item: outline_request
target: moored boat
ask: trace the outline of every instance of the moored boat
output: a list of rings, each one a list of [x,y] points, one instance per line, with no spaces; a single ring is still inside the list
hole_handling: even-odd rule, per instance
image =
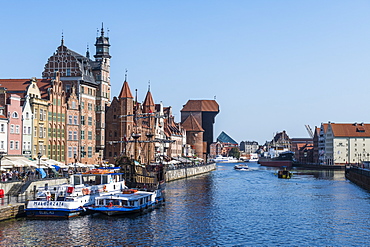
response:
[[[292,167],[294,160],[294,152],[289,151],[285,151],[287,152],[280,153],[278,157],[272,158],[260,157],[258,163],[263,166],[278,167],[284,167],[282,166],[288,167]]]
[[[121,192],[108,194],[101,196],[95,198],[95,204],[91,206],[87,207],[87,210],[95,213],[100,213],[105,214],[110,216],[130,214],[142,212],[153,209],[162,203],[164,199],[161,190],[149,191],[140,191],[133,189],[125,190]]]
[[[104,169],[96,169],[88,173],[71,175],[70,184],[63,184],[50,187],[46,186],[38,189],[36,199],[28,201],[26,210],[25,208],[27,217],[36,218],[68,218],[77,216],[86,213],[86,207],[94,204],[96,197],[111,192],[109,193],[120,191],[127,188],[123,177],[123,173],[110,172]]]

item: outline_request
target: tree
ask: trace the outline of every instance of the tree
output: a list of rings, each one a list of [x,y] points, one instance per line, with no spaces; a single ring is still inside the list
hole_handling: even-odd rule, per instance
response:
[[[229,152],[229,153],[228,155],[233,157],[237,159],[241,158],[240,157],[240,152],[238,148],[237,147],[233,147]]]

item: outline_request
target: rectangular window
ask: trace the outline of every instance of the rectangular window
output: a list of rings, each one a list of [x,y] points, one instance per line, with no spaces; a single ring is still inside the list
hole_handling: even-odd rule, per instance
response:
[[[81,86],[81,93],[84,93],[84,88],[85,87]]]
[[[3,124],[1,124],[0,128],[0,132],[6,132],[4,131],[5,129],[5,125]]]
[[[92,109],[92,104],[90,103],[88,103],[88,110],[91,111]]]
[[[66,75],[69,76],[71,76],[71,72],[70,69],[67,69],[66,71]],[[66,91],[69,92],[69,90]]]
[[[10,149],[13,150],[14,148],[14,142],[12,141],[10,141]]]
[[[27,150],[31,150],[31,143],[29,141],[27,144]]]
[[[82,130],[81,133],[81,140],[84,140],[85,138],[85,131]]]
[[[41,127],[39,127],[39,137],[42,138],[43,138],[43,128]]]
[[[74,116],[74,124],[77,125],[78,123],[78,117],[76,116]]]
[[[31,127],[28,127],[28,134],[31,134]]]
[[[81,109],[84,109],[84,102],[81,102]]]
[[[68,147],[68,158],[72,158],[72,147]]]
[[[81,125],[85,125],[85,117],[83,116],[81,116]]]
[[[15,150],[19,150],[19,141],[16,141],[15,144]]]
[[[88,131],[88,140],[92,140],[92,131]]]
[[[70,114],[68,117],[68,123],[71,124],[72,124],[72,116]]]
[[[74,131],[73,136],[74,138],[72,139],[77,140],[77,131]]]
[[[68,131],[68,140],[72,140],[72,131]]]
[[[4,141],[1,141],[0,144],[0,149],[2,149],[3,151],[4,147]]]
[[[25,151],[27,146],[25,145],[28,143],[24,142],[23,143],[23,148]]]
[[[91,126],[92,124],[92,117],[88,117],[88,125]]]
[[[27,127],[25,125],[23,129],[23,134],[27,134]]]
[[[10,127],[10,133],[14,133],[14,126],[13,123]]]
[[[39,114],[40,112],[40,119],[42,122],[43,118],[43,109],[40,109]]]
[[[18,125],[17,124],[15,129],[17,134],[19,134],[19,127],[21,126]]]
[[[91,158],[92,156],[92,147],[88,147],[88,157]]]
[[[76,154],[76,159],[78,157],[77,152],[77,147],[73,147],[73,151],[74,157]]]
[[[81,146],[81,156],[82,158],[85,157],[85,147],[83,146]]]

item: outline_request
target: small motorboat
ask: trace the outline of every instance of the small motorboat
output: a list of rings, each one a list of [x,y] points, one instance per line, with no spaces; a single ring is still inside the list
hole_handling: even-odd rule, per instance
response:
[[[277,176],[278,174],[278,178],[289,179],[291,178],[292,174],[285,166],[283,170],[279,170]]]
[[[248,165],[244,164],[238,164],[234,166],[234,169],[237,170],[248,170],[249,169]]]

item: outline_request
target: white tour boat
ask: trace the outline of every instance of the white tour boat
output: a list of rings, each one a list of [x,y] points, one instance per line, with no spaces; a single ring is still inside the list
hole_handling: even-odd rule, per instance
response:
[[[110,216],[115,215],[120,215],[136,213],[143,212],[154,208],[163,202],[164,198],[160,189],[150,192],[151,191],[140,191],[133,189],[126,189],[121,192],[108,194],[101,196],[95,198],[95,203],[93,206],[87,207],[87,211],[91,211],[94,213],[102,213]]]
[[[123,173],[118,173],[112,172],[106,169],[95,169],[87,173],[75,174],[70,177],[70,184],[64,184],[48,187],[43,187],[38,189],[36,199],[28,201],[26,211],[27,217],[45,218],[58,217],[67,218],[77,216],[86,212],[85,207],[93,205],[96,197],[103,195],[107,193],[118,192],[127,189],[123,177]]]

